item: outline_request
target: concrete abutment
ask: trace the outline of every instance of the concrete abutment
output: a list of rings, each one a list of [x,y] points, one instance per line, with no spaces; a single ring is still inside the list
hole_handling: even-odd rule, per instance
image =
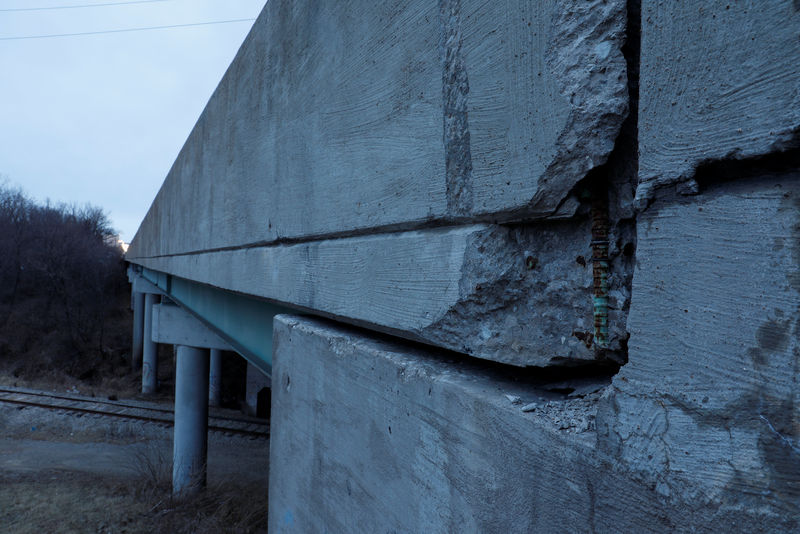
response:
[[[271,449],[270,453],[270,532],[310,532],[327,530],[341,532],[575,532],[756,531],[767,524],[779,531],[791,529],[796,517],[771,506],[769,496],[759,498],[760,505],[707,493],[665,492],[664,486],[691,488],[693,473],[663,469],[655,473],[644,471],[639,463],[598,446],[596,430],[599,400],[613,393],[606,382],[589,378],[579,381],[550,383],[546,380],[523,380],[488,370],[481,362],[453,359],[452,355],[428,351],[330,322],[292,316],[278,316],[276,320]],[[694,439],[701,444],[706,436],[701,430]]]

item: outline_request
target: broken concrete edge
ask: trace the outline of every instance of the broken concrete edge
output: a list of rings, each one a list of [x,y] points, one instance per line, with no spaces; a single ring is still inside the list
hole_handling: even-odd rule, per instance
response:
[[[539,180],[543,183],[554,182],[561,176],[571,176],[572,180],[554,193],[541,188],[536,196],[529,201],[526,216],[530,218],[538,213],[546,217],[554,216],[559,210],[551,208],[540,213],[537,205],[561,206],[573,188],[593,170],[607,162],[629,112],[628,77],[626,59],[623,54],[628,20],[626,2],[595,0],[576,4],[559,2],[559,11],[554,24],[558,29],[546,53],[548,66],[559,81],[561,94],[572,103],[566,126],[558,140],[556,154]],[[576,152],[584,152],[583,157],[576,157]]]
[[[633,204],[638,215],[663,205],[691,203],[694,198],[725,183],[737,188],[737,182],[758,180],[764,176],[777,175],[796,169],[800,164],[800,127],[793,133],[792,142],[784,144],[774,151],[759,153],[747,156],[740,153],[732,154],[722,158],[699,160],[689,173],[679,179],[654,183],[642,189],[641,184],[637,189],[637,196]],[[640,190],[644,192],[643,196],[639,195]]]
[[[626,289],[619,284],[626,281],[625,276],[608,277],[611,326],[609,348],[600,351],[594,346],[591,223],[585,215],[573,220],[514,226],[476,225],[288,245],[225,251],[206,254],[132,260],[147,268],[309,312],[482,358],[522,366],[572,365],[611,357],[622,349],[627,338],[624,323]]]
[[[589,393],[582,399],[542,400],[539,395],[551,393],[510,379],[504,380],[405,344],[391,342],[324,320],[280,314],[274,321],[275,378],[273,392],[270,488],[270,532],[314,531],[324,527],[345,531],[445,531],[454,526],[485,532],[576,531],[712,531],[763,526],[764,521],[778,529],[796,525],[796,518],[717,499],[702,492],[660,492],[663,482],[692,489],[679,473],[664,471],[653,474],[597,449],[593,423],[600,396],[609,396],[609,389]]]

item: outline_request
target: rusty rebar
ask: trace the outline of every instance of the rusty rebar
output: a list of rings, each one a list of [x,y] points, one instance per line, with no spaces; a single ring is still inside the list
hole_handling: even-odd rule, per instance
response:
[[[608,200],[606,191],[598,187],[593,190],[591,196],[592,236],[591,242],[592,250],[594,342],[596,347],[603,350],[608,348],[609,344],[608,335],[609,251],[609,239]]]

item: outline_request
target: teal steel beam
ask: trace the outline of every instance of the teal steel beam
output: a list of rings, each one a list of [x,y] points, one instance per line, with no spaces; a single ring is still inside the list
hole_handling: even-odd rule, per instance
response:
[[[241,294],[231,292],[164,273],[141,267],[141,276],[160,288],[169,297],[206,324],[228,342],[246,359],[268,376],[272,375],[272,325],[274,316],[283,313],[297,313],[296,311]]]

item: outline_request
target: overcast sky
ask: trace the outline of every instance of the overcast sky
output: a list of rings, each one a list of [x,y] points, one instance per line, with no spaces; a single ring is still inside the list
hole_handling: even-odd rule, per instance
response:
[[[106,210],[123,240],[129,243],[190,131],[254,21],[94,35],[13,40],[3,38],[102,31],[256,18],[266,0],[150,0],[135,2],[119,0],[0,0],[0,175],[9,185],[20,186],[36,200],[98,205]],[[117,5],[62,9],[15,10],[112,3]]]

